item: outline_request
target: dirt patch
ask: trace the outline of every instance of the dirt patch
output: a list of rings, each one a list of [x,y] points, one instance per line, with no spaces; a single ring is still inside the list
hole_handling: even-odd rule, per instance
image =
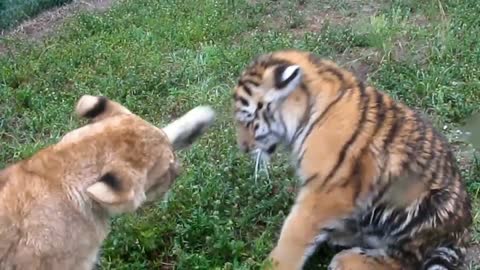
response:
[[[389,5],[387,1],[377,1],[374,3],[368,1],[354,0],[341,1],[333,0],[311,0],[289,1],[283,0],[267,1],[249,0],[250,5],[263,5],[266,10],[265,15],[259,28],[244,35],[255,35],[257,31],[264,32],[272,30],[286,30],[292,33],[296,37],[300,38],[306,34],[320,32],[327,26],[348,26],[357,23],[375,15]],[[380,50],[373,48],[352,48],[335,56],[333,60],[337,62],[342,66],[352,71],[362,80],[366,81],[371,73],[375,70],[381,60],[381,54]]]
[[[332,4],[317,8],[307,5],[304,10],[306,18],[305,30],[309,32],[317,31],[327,24],[336,25],[349,25],[361,18],[367,18],[374,15],[382,8],[382,4],[378,3],[370,3],[367,1],[349,1],[348,6],[342,8]]]
[[[355,29],[362,25],[369,26],[371,18],[384,11],[389,9],[392,4],[387,1],[374,1],[346,0],[341,1],[335,0],[320,0],[282,1],[278,0],[269,3],[266,9],[270,11],[265,18],[263,27],[267,29],[289,29],[296,37],[301,37],[306,34],[320,32],[327,26],[341,27],[346,26]],[[374,46],[358,48],[352,48],[335,56],[334,61],[338,62],[343,66],[352,71],[363,80],[366,81],[375,71],[380,63],[384,58],[391,58],[399,62],[410,61],[423,65],[427,63],[429,52],[429,47],[415,42],[412,38],[406,35],[401,35],[391,40],[391,48],[383,48],[380,46]],[[421,13],[417,13],[412,15],[409,19],[408,24],[423,28],[431,26],[431,22],[427,16]],[[441,22],[445,21],[445,14],[442,13]]]
[[[38,41],[49,35],[54,34],[57,29],[69,18],[76,14],[83,11],[96,12],[102,12],[108,9],[114,2],[114,0],[74,0],[72,3],[64,5],[60,7],[53,8],[45,11],[33,18],[25,21],[10,31],[0,31],[0,55],[8,52],[12,50],[7,44],[1,41],[2,38],[18,38],[22,40]]]
[[[266,5],[267,12],[260,30],[283,29],[290,29],[295,34],[300,36],[306,33],[319,32],[322,28],[328,24],[333,25],[348,25],[356,21],[360,18],[366,18],[375,14],[384,7],[383,1],[379,1],[372,3],[357,0],[341,1],[330,0],[326,1],[310,0],[293,1],[279,0],[266,3],[261,1],[253,1],[249,1],[251,5]]]
[[[335,55],[335,59],[331,59],[337,62],[343,67],[349,70],[355,74],[361,80],[365,82],[370,78],[372,74],[380,63],[382,57],[382,53],[379,49],[373,48],[359,47],[351,48],[347,50],[340,54]]]

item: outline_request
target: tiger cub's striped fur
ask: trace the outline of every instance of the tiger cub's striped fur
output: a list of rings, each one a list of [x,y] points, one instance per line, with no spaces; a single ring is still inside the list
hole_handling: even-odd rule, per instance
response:
[[[283,225],[277,245],[270,255],[275,269],[301,269],[308,257],[319,244],[325,243],[346,248],[334,257],[328,269],[461,269],[472,220],[470,202],[448,142],[422,115],[374,88],[365,86],[349,72],[308,52],[293,50],[285,50],[259,56],[244,71],[235,89],[235,118],[239,147],[247,152],[261,151],[268,157],[274,152],[279,144],[286,146],[291,155],[302,183],[296,201]]]

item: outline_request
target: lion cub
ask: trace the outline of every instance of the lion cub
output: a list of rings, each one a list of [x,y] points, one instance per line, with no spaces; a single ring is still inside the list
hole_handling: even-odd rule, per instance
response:
[[[190,146],[214,121],[214,113],[211,108],[202,106],[195,108],[163,129],[155,127],[119,104],[106,98],[85,95],[81,98],[76,107],[76,112],[79,116],[91,119],[89,124],[66,134],[58,143],[42,150],[26,160],[20,161],[0,171],[0,269],[5,270],[84,270],[93,268],[101,244],[109,232],[108,222],[111,215],[134,211],[145,202],[160,198],[167,192],[179,173],[179,165],[174,151]]]

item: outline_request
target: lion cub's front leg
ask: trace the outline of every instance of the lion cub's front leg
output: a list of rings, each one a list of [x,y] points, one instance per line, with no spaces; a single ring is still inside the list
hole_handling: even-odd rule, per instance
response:
[[[349,193],[345,188],[338,188],[329,192],[314,190],[302,191],[299,195],[295,204],[283,225],[278,243],[269,256],[271,269],[284,270],[291,270],[302,269],[305,262],[308,257],[319,243],[326,241],[328,237],[327,233],[323,231],[328,225],[336,220],[345,216],[352,212],[354,206]]]

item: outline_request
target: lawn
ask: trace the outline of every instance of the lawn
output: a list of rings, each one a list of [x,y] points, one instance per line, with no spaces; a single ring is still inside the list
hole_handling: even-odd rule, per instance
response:
[[[455,146],[462,171],[474,201],[474,244],[480,243],[480,162],[475,159],[475,153],[458,131],[464,123],[480,106],[480,6],[476,0],[378,1],[374,4],[351,0],[254,1],[186,0],[122,0],[104,14],[82,13],[68,21],[57,34],[35,44],[9,38],[0,40],[0,46],[8,48],[0,57],[0,167],[30,155],[40,148],[54,142],[67,131],[79,125],[72,113],[74,104],[81,94],[102,94],[120,102],[149,121],[162,125],[197,105],[210,104],[217,110],[219,116],[213,129],[192,148],[181,153],[184,169],[168,200],[134,214],[121,216],[113,221],[113,230],[102,249],[101,269],[256,269],[275,243],[281,225],[292,203],[297,180],[282,155],[270,165],[270,180],[263,173],[255,183],[252,161],[236,149],[231,116],[231,92],[241,70],[256,54],[287,47],[307,49],[338,62],[367,79],[369,83],[429,115]],[[309,265],[309,269],[323,269],[332,254],[322,252]]]

